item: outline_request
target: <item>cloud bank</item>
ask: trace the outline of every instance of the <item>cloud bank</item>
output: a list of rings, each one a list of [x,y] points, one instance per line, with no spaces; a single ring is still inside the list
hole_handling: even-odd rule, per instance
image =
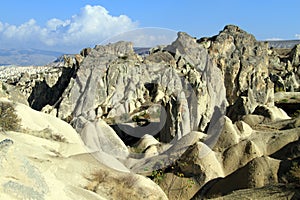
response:
[[[39,26],[36,21],[32,19],[18,26],[9,24],[0,21],[0,38],[1,48],[33,48],[44,49],[76,53],[82,48],[99,44],[104,40],[111,36],[134,29],[138,28],[138,23],[133,21],[127,15],[114,16],[110,15],[108,11],[102,6],[94,6],[86,5],[79,14],[74,15],[66,20],[62,20],[55,18],[51,19],[43,26]]]

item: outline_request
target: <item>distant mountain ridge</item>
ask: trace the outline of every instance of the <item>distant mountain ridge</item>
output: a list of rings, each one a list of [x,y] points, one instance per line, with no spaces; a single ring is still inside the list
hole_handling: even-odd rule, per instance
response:
[[[66,53],[61,52],[44,50],[36,49],[0,49],[0,66],[6,66],[10,65],[21,66],[43,66],[56,61],[61,60]],[[269,43],[269,47],[278,48],[293,48],[295,45],[300,44],[300,40],[265,40],[267,41],[264,41]],[[137,54],[142,55],[146,55],[150,53],[151,48],[143,47],[135,47],[134,49]]]
[[[300,40],[268,40],[267,42],[269,43],[269,47],[278,48],[293,48],[295,45],[300,44]]]
[[[60,52],[43,50],[37,49],[0,49],[0,66],[12,65],[23,66],[41,66],[45,65],[54,61],[60,56],[64,54],[65,53]]]

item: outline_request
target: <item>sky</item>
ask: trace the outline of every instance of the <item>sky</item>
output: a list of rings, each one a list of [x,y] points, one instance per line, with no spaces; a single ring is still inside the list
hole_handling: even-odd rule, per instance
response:
[[[31,0],[10,0],[0,2],[0,49],[26,49],[31,48],[69,53],[77,53],[85,47],[93,47],[98,44],[103,44],[126,38],[134,41],[135,46],[149,46],[159,42],[168,44],[175,39],[178,31],[186,32],[190,35],[197,38],[208,37],[218,34],[227,24],[233,24],[254,35],[258,40],[293,39],[300,39],[300,25],[299,14],[300,0],[253,0],[249,1],[235,0],[211,0],[207,1],[197,0],[146,0]]]

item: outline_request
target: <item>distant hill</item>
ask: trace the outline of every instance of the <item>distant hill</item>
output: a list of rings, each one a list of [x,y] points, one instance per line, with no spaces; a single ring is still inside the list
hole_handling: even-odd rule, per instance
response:
[[[293,48],[295,45],[300,44],[300,40],[270,40],[266,42],[270,43],[269,44],[269,47],[278,48]]]
[[[7,65],[28,66],[32,66],[30,65],[37,66],[42,66],[54,61],[60,56],[64,54],[65,53],[60,52],[50,51],[35,49],[0,49],[0,66]]]
[[[66,53],[60,52],[43,50],[35,49],[0,49],[0,66],[12,65],[23,66],[42,66],[50,63],[56,61],[61,60],[62,56]],[[270,47],[277,48],[293,48],[295,45],[300,44],[300,40],[270,40],[266,42],[268,42]],[[140,47],[135,47],[134,49],[137,54],[141,55],[145,55],[149,54],[149,52],[150,48]]]
[[[141,55],[148,55],[150,53],[150,49],[152,48],[149,47],[134,47],[134,50],[136,54]]]

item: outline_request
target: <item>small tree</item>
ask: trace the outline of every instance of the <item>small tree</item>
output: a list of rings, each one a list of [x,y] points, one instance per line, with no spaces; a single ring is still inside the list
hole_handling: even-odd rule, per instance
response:
[[[0,102],[0,130],[7,131],[16,131],[20,129],[20,120],[15,112],[15,110],[12,103],[8,102]]]

